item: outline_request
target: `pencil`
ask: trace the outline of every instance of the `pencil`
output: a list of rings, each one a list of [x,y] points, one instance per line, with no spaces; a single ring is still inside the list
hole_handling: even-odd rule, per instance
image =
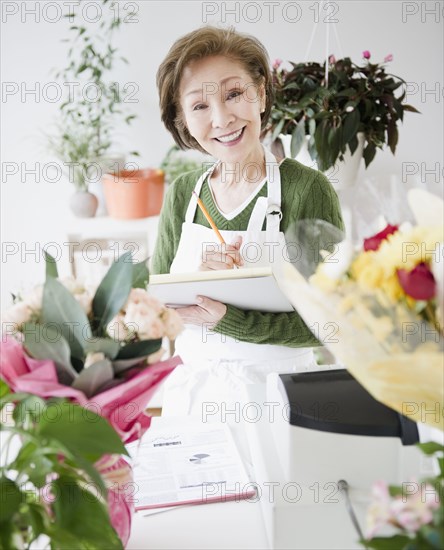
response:
[[[201,210],[211,227],[213,229],[221,244],[226,244],[225,240],[223,238],[214,222],[205,207],[202,201],[198,196],[195,191],[193,191],[193,195],[195,195],[198,204]]]
[[[197,203],[208,222],[215,233],[219,240],[220,244],[225,245],[226,245],[226,243],[219,231],[216,225],[208,212],[205,207],[202,201],[194,190],[193,191],[193,195],[196,197]],[[239,268],[239,267],[235,262],[233,265],[234,268]]]

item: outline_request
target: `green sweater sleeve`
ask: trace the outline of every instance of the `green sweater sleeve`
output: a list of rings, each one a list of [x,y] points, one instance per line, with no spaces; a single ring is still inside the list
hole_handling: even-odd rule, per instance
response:
[[[343,225],[338,198],[333,188],[327,178],[319,172],[306,167],[290,159],[286,159],[281,167],[282,213],[281,231],[286,231],[292,222],[304,219],[322,219],[343,230]],[[226,314],[214,328],[215,332],[224,334],[242,341],[280,345],[291,347],[308,347],[321,345],[315,337],[297,312],[287,313],[264,313],[256,311],[247,311],[228,305]]]

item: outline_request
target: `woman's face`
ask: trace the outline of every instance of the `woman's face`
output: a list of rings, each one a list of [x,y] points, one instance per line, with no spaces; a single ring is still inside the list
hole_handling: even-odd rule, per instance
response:
[[[241,63],[222,56],[211,56],[190,63],[183,72],[180,87],[180,103],[185,123],[191,135],[209,154],[225,162],[244,162],[255,157],[261,150],[259,138],[261,131],[261,113],[265,107],[265,95],[263,86],[257,87]]]

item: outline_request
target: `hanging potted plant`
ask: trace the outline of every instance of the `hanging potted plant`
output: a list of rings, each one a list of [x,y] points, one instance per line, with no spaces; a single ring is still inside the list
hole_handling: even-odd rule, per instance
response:
[[[60,116],[57,134],[49,138],[51,149],[63,163],[70,181],[77,189],[71,201],[71,207],[75,215],[82,217],[90,217],[95,215],[98,203],[88,190],[93,185],[96,193],[101,194],[100,187],[94,184],[100,183],[102,174],[121,170],[125,162],[125,155],[112,153],[113,140],[112,135],[116,124],[120,119],[129,124],[136,116],[128,113],[122,107],[126,98],[133,90],[126,87],[121,88],[118,83],[109,80],[109,76],[117,61],[129,63],[124,57],[118,56],[117,48],[113,47],[114,31],[122,25],[122,19],[115,14],[119,11],[114,9],[115,1],[101,0],[103,17],[97,28],[80,24],[76,13],[70,14],[72,22],[69,28],[70,38],[65,40],[69,45],[66,67],[56,73],[56,77],[70,84],[67,97],[60,107]],[[132,151],[130,155],[139,156],[138,152]]]
[[[385,56],[384,63],[370,63],[370,51],[363,51],[364,64],[360,65],[353,63],[349,57],[337,60],[331,55],[326,66],[316,62],[290,63],[292,69],[286,70],[279,59],[273,63],[273,78],[276,95],[268,127],[272,143],[284,153],[282,141],[289,140],[290,156],[295,157],[306,144],[310,157],[321,171],[326,171],[342,160],[347,153],[352,155],[361,147],[366,169],[373,160],[377,151],[387,144],[394,155],[398,140],[398,122],[403,120],[405,111],[418,112],[414,107],[405,103],[405,80],[386,72],[385,63],[392,61],[392,55]],[[402,88],[401,94],[395,93]]]

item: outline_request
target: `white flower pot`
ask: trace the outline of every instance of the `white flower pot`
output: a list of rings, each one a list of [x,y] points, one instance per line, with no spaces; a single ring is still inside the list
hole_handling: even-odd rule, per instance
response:
[[[356,184],[358,173],[363,155],[364,143],[364,133],[357,133],[358,142],[358,146],[353,155],[347,146],[343,161],[338,160],[334,166],[324,172],[336,190],[344,189]],[[309,136],[306,136],[306,140],[304,144],[295,159],[305,165],[318,170],[317,162],[311,158],[308,149],[308,144]],[[281,133],[280,138],[283,144],[285,155],[291,158],[290,148],[291,140],[291,135],[282,135]]]

